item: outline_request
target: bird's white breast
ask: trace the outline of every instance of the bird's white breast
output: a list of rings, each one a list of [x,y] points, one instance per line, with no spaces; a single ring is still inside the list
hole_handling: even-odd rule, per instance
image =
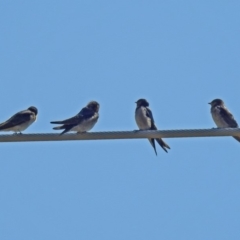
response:
[[[225,122],[224,118],[220,115],[220,111],[219,107],[214,107],[211,109],[211,113],[214,121],[217,126],[218,127],[222,128],[226,128],[228,127],[228,123]]]
[[[143,130],[147,130],[151,128],[151,120],[148,116],[147,118],[146,112],[146,108],[144,107],[140,107],[136,110],[135,115],[135,119],[137,124],[139,128],[139,129]]]

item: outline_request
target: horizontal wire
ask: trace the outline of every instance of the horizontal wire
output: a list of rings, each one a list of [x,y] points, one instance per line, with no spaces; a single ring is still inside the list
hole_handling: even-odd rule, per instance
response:
[[[135,131],[120,131],[98,132],[92,132],[76,134],[70,133],[61,135],[54,133],[47,133],[25,134],[16,134],[0,135],[0,142],[21,142],[44,141],[55,141],[78,140],[101,140],[124,139],[130,139],[153,138],[171,138],[204,137],[236,136],[240,136],[240,128],[217,128],[213,129],[196,129],[174,130],[156,130],[158,131],[153,130]]]

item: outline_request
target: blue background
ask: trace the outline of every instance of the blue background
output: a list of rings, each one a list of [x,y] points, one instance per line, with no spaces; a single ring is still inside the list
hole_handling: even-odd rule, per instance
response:
[[[100,104],[100,119],[92,131],[137,130],[134,117],[135,101],[140,98],[145,98],[149,101],[157,126],[161,129],[211,128],[215,126],[210,114],[210,107],[207,103],[216,98],[222,98],[236,119],[240,122],[240,70],[240,29],[240,1],[180,1],[176,0],[164,1],[90,1],[31,0],[13,1],[9,0],[0,2],[0,77],[1,81],[0,96],[1,107],[0,122],[4,121],[16,112],[34,105],[39,109],[38,120],[24,132],[31,133],[53,132],[50,121],[64,119],[74,115],[91,100],[97,100]],[[0,240],[107,239],[143,239],[186,240],[239,239],[240,235],[240,157],[240,144],[231,137],[199,138],[165,139],[172,148],[167,155],[159,146],[157,158],[148,140],[130,140],[20,143],[0,143]]]

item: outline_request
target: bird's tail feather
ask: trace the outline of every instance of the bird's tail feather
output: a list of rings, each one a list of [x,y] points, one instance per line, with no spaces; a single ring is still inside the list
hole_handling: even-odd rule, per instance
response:
[[[154,139],[148,139],[154,149],[156,156],[157,154],[157,153]]]
[[[168,145],[160,138],[156,139],[156,140],[161,147],[162,147],[165,152],[168,152],[166,148],[170,149],[169,145]]]
[[[62,135],[67,132],[71,130],[73,126],[69,125],[65,126],[67,125],[61,125],[63,126],[59,126],[52,128],[55,130],[65,129],[63,130],[65,131],[61,132],[60,136],[61,135]]]
[[[67,128],[63,125],[61,126],[53,127],[54,130],[64,129]]]
[[[62,135],[70,130],[71,129],[67,128],[62,132],[59,134]]]
[[[52,124],[62,124],[62,121],[51,121],[53,122],[49,122]]]
[[[235,139],[239,142],[240,142],[240,137],[236,137],[234,136]]]

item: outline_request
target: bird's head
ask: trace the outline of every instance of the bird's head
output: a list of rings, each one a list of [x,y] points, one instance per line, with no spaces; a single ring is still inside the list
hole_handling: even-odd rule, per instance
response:
[[[146,107],[150,106],[149,105],[148,101],[145,99],[140,99],[135,102],[137,105],[137,107],[142,107],[140,106]]]
[[[212,107],[219,106],[224,106],[224,104],[223,100],[219,99],[215,99],[209,103]]]
[[[35,114],[36,116],[38,113],[38,109],[36,107],[32,106],[27,109],[29,110]]]
[[[90,101],[87,105],[86,107],[93,110],[94,112],[98,112],[100,107],[99,103],[95,101]]]

